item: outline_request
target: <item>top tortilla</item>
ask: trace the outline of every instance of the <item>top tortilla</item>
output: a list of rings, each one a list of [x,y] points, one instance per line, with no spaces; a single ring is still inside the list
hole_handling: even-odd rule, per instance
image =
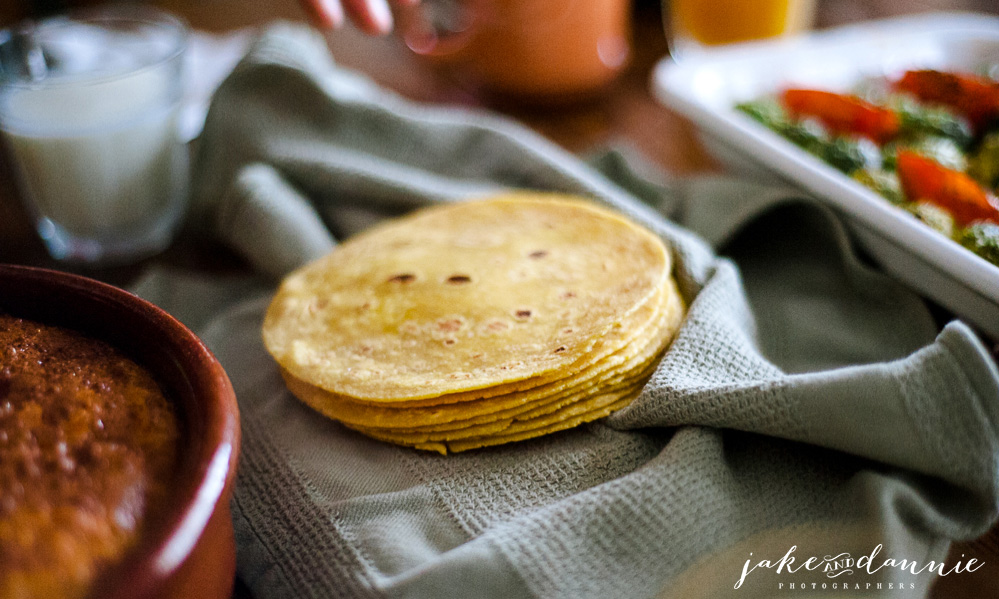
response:
[[[666,283],[672,264],[661,239],[614,213],[581,200],[553,194],[513,193],[488,199],[434,207],[380,225],[347,241],[328,255],[292,273],[282,283],[267,312],[262,333],[267,350],[288,373],[307,383],[354,400],[381,403],[406,402],[477,390],[572,370],[607,331],[654,298]]]

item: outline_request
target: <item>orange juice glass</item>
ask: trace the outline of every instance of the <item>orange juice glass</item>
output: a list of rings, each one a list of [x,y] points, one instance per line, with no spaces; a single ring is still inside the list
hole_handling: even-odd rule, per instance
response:
[[[703,47],[790,35],[811,28],[814,19],[815,0],[667,0],[669,4],[667,30],[669,34],[671,55],[678,59]]]

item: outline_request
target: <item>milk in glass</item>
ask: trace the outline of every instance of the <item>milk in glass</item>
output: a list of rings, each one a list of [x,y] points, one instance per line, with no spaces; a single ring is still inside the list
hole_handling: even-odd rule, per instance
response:
[[[131,15],[125,22],[59,20],[41,25],[34,49],[42,48],[49,63],[41,74],[25,67],[19,76],[0,80],[0,128],[18,173],[21,193],[52,256],[91,262],[121,262],[151,254],[167,245],[182,212],[187,181],[186,150],[178,135],[180,55],[176,45],[183,42],[160,24],[141,22]]]

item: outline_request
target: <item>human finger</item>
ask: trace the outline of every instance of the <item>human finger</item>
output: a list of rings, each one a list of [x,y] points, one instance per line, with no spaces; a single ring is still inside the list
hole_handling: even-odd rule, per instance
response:
[[[312,22],[318,27],[324,29],[332,29],[341,26],[344,20],[344,12],[340,0],[301,0],[300,2]]]
[[[387,0],[342,0],[344,10],[358,28],[366,33],[377,35],[385,35],[393,29],[393,15]]]

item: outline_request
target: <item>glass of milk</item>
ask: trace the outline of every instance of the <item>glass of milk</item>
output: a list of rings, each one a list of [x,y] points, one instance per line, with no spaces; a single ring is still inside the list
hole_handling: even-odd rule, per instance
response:
[[[188,154],[177,128],[183,88],[182,67],[188,31],[182,22],[160,11],[133,5],[105,8],[58,17],[0,32],[0,135],[17,173],[20,193],[50,254],[58,259],[96,264],[127,263],[153,254],[168,246],[185,210],[188,178]]]

